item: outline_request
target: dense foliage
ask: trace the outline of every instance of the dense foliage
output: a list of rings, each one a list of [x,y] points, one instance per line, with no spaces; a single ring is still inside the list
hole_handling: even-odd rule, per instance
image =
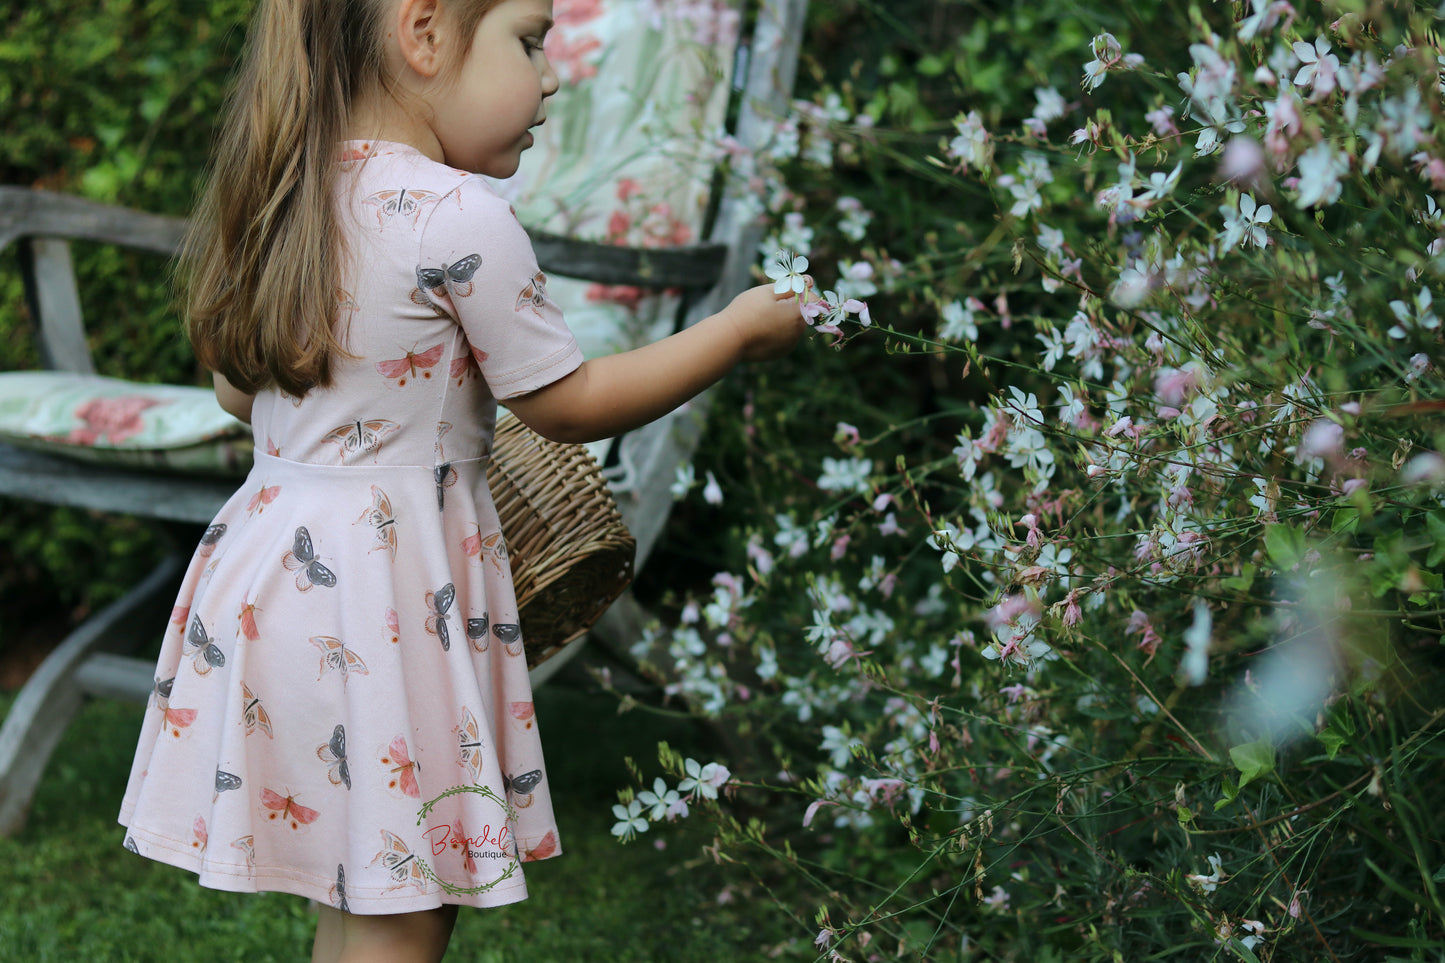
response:
[[[664,752],[617,807],[623,839],[689,811],[716,821],[718,858],[733,859],[772,889],[817,942],[777,948],[820,958],[1138,959],[1171,956],[1275,960],[1445,959],[1445,845],[1435,796],[1442,790],[1441,641],[1445,524],[1439,295],[1445,262],[1445,105],[1437,11],[1428,5],[1146,4],[1111,14],[1064,5],[861,4],[815,5],[802,98],[763,156],[733,165],[765,205],[784,283],[798,253],[828,292],[816,342],[784,372],[755,372],[716,412],[710,449],[678,480],[689,520],[730,521],[729,536],[705,547],[719,574],[634,650],[679,700],[749,739],[748,748],[708,764]]]

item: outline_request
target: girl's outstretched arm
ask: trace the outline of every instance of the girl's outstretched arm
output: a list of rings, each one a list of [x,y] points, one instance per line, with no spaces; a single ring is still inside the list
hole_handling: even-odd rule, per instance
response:
[[[216,397],[221,408],[238,419],[248,424],[250,423],[254,396],[243,392],[231,385],[224,376],[218,373],[213,373],[213,380]]]
[[[528,426],[553,441],[578,443],[613,437],[657,419],[705,390],[740,362],[774,359],[791,349],[805,328],[796,294],[776,295],[771,284],[745,290],[720,312],[665,339],[628,352],[589,360],[565,377],[534,392],[506,400],[507,407]]]

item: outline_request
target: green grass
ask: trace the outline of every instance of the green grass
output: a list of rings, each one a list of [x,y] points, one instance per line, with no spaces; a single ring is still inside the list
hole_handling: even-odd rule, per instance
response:
[[[638,841],[622,846],[609,833],[615,790],[628,782],[623,756],[630,754],[649,772],[655,771],[656,740],[707,754],[706,737],[693,726],[640,711],[617,716],[615,698],[552,682],[536,693],[564,855],[526,867],[530,899],[497,909],[462,909],[447,963],[498,963],[506,961],[702,961],[757,960],[793,935],[765,898],[745,885],[745,873],[727,874],[700,851],[709,840],[701,824],[654,828]],[[71,724],[40,786],[25,829],[0,844],[0,961],[22,963],[130,963],[183,959],[260,962],[308,959],[314,916],[306,900],[284,894],[231,894],[204,889],[185,871],[133,856],[122,848],[122,831],[115,820],[144,710],[135,705],[93,700]],[[731,882],[737,899],[720,905],[717,894]],[[7,712],[14,694],[0,694],[0,713]]]

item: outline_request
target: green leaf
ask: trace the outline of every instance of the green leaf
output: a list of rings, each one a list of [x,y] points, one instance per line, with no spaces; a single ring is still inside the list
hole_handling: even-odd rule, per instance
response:
[[[1278,568],[1288,570],[1296,566],[1306,552],[1306,537],[1304,531],[1298,528],[1281,524],[1266,526],[1264,538],[1267,552]]]
[[[1221,788],[1222,794],[1221,798],[1215,802],[1214,809],[1217,811],[1234,802],[1238,795],[1238,787],[1234,784],[1233,780],[1226,776],[1222,780]]]
[[[1331,520],[1331,530],[1336,533],[1347,534],[1357,531],[1360,519],[1360,513],[1358,509],[1352,508],[1343,508],[1335,511]]]
[[[1426,564],[1432,567],[1437,565],[1445,556],[1445,513],[1437,511],[1429,514],[1426,519],[1426,526],[1432,542],[1432,546],[1426,560]]]
[[[1324,745],[1329,759],[1333,761],[1341,747],[1347,743],[1347,737],[1333,728],[1327,728],[1316,735],[1317,739]]]
[[[1249,783],[1270,773],[1275,767],[1275,747],[1267,739],[1232,747],[1229,751],[1231,759],[1241,775],[1239,786],[1242,788]]]
[[[1258,957],[1238,939],[1231,939],[1228,945],[1239,957],[1248,963],[1260,963]]]
[[[1226,578],[1221,582],[1225,588],[1241,592],[1247,592],[1252,586],[1257,569],[1253,563],[1245,563],[1241,568],[1239,575]]]

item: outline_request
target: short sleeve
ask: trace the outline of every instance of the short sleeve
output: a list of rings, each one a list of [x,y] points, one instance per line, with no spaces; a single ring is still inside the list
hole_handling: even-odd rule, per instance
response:
[[[569,374],[581,364],[584,358],[558,307],[546,295],[546,277],[539,268],[528,236],[508,203],[496,195],[482,179],[469,176],[434,206],[422,234],[417,272],[418,288],[428,299],[460,323],[493,396],[501,401],[539,389]]]

